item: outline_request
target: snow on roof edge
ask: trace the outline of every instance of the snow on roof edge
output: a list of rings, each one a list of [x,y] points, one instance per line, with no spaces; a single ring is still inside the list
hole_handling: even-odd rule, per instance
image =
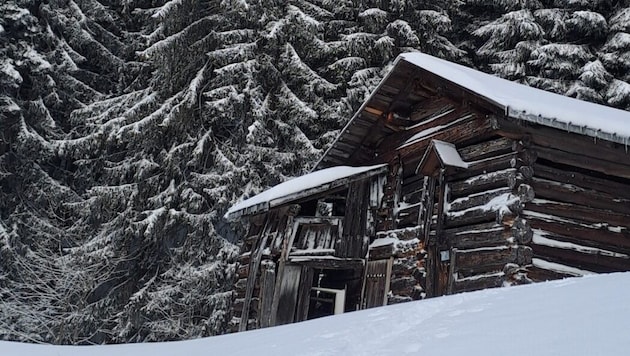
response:
[[[477,94],[492,102],[499,107],[505,110],[507,116],[579,134],[615,142],[626,145],[630,144],[630,112],[553,93],[514,82],[461,65],[418,52],[403,53],[399,57],[416,66],[452,82]]]
[[[274,206],[273,201],[291,196],[292,195],[306,190],[324,186],[325,185],[346,178],[372,171],[378,171],[388,165],[384,164],[357,167],[343,166],[337,166],[324,169],[291,179],[268,189],[254,196],[233,205],[226,213],[223,217],[229,220],[233,220],[243,215],[243,211],[249,208],[254,208],[254,211],[263,211]]]

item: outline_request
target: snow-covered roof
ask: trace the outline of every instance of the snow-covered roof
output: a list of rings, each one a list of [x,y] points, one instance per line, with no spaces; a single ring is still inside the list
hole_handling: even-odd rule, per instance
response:
[[[242,215],[264,211],[270,208],[319,192],[335,188],[345,183],[352,178],[360,179],[366,177],[382,172],[386,167],[385,163],[377,165],[357,167],[341,166],[328,168],[313,172],[287,181],[277,185],[259,194],[238,203],[231,207],[225,215],[225,218],[232,220],[237,218]]]
[[[490,289],[371,309],[270,328],[180,342],[166,342],[85,346],[56,346],[0,341],[0,354],[8,356],[28,355],[103,356],[109,355],[126,356],[208,355],[261,355],[287,356],[300,355],[371,355],[398,356],[407,354],[453,356],[469,355],[558,356],[589,355],[626,355],[630,347],[630,303],[626,300],[630,290],[630,273],[605,274],[516,287]]]
[[[630,144],[630,112],[572,98],[538,89],[507,80],[422,53],[415,52],[401,55],[398,60],[403,60],[467,89],[486,99],[504,110],[508,116],[568,131],[625,144]]]
[[[382,123],[384,117],[401,108],[403,117],[415,106],[422,108],[422,101],[431,98],[434,92],[443,90],[442,94],[459,100],[463,92],[476,101],[484,102],[489,109],[496,114],[502,113],[514,119],[531,122],[565,131],[593,137],[626,145],[630,145],[630,112],[563,96],[510,81],[422,53],[413,52],[402,54],[398,57],[387,74],[343,129],[331,146],[313,168],[316,169],[343,164],[361,164],[371,159],[362,153],[367,151],[362,147],[375,148],[397,129],[386,125],[376,128],[378,122]],[[465,116],[441,124],[429,125],[400,144],[398,150],[424,140],[439,131],[469,118]],[[410,89],[410,84],[415,78],[428,87],[429,91]],[[435,120],[450,113],[453,109],[431,118]],[[434,78],[423,79],[426,74]],[[421,121],[418,125],[425,125],[427,121]],[[443,86],[446,82],[452,84]],[[410,130],[413,126],[404,128]]]
[[[444,165],[462,168],[467,168],[468,164],[463,161],[456,148],[454,144],[438,140],[432,140],[432,143],[439,157]]]

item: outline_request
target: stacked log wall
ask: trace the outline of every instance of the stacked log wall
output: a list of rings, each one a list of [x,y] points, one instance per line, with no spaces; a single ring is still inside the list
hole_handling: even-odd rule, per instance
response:
[[[522,216],[522,210],[525,203],[533,199],[533,193],[528,181],[531,177],[532,165],[531,153],[509,138],[499,137],[458,148],[458,152],[463,160],[468,163],[469,168],[447,175],[443,228],[434,232],[438,239],[444,241],[450,247],[449,282],[447,289],[448,294],[500,286],[505,284],[524,282],[523,273],[525,267],[531,263],[532,253],[531,248],[527,246],[532,237],[532,230]]]
[[[535,233],[531,244],[534,254],[534,259],[528,275],[532,280],[539,281],[595,273],[603,273],[630,270],[630,154],[621,147],[614,151],[609,143],[593,140],[586,144],[581,137],[564,133],[557,133],[556,141],[549,138],[545,129],[542,134],[527,137],[527,147],[536,155],[531,186],[535,193],[535,199],[526,205],[523,214]]]
[[[370,249],[369,259],[373,260],[394,258],[390,278],[390,286],[387,298],[387,304],[394,304],[407,301],[423,299],[426,295],[425,290],[426,269],[425,265],[426,255],[423,236],[423,226],[418,224],[422,202],[424,185],[422,177],[413,176],[408,179],[403,179],[403,167],[399,161],[391,166],[384,187],[384,193],[381,207],[377,212],[376,241],[390,241],[390,243],[377,248]]]
[[[390,286],[387,299],[387,304],[394,304],[409,301],[423,299],[426,293],[424,288],[426,275],[425,262],[426,256],[426,252],[423,240],[419,238],[420,230],[420,226],[410,227],[378,232],[376,237],[378,241],[390,241],[390,243],[370,250],[369,260],[388,259],[393,256],[392,267],[390,277]]]

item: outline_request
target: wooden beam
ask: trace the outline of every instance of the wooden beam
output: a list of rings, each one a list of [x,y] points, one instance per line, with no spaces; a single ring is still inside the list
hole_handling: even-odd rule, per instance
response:
[[[502,134],[507,136],[522,135],[524,134],[529,135],[531,143],[539,146],[561,150],[566,152],[570,152],[582,157],[587,157],[619,164],[630,165],[630,154],[623,145],[608,141],[565,131],[521,120],[511,119],[501,117],[497,117],[497,124],[498,128]]]
[[[511,232],[506,226],[492,222],[473,225],[468,225],[456,228],[445,229],[443,233],[449,245],[458,249],[468,249],[484,247],[500,246],[508,244],[510,239],[512,236]]]
[[[630,270],[630,259],[625,259],[602,255],[581,253],[573,250],[557,248],[546,246],[533,244],[532,248],[534,252],[534,256],[546,259],[557,263],[601,273],[609,273],[613,272],[626,271]]]
[[[280,257],[278,261],[278,265],[276,277],[276,281],[274,285],[274,291],[271,309],[271,315],[269,319],[269,326],[276,326],[278,310],[280,304],[280,297],[284,275],[284,270],[290,249],[293,244],[293,240],[297,231],[297,224],[294,223],[294,219],[299,211],[299,206],[294,206],[289,209],[285,227],[284,228],[284,236],[282,250]]]
[[[499,188],[504,187],[514,188],[516,184],[518,175],[518,170],[515,168],[508,168],[502,170],[491,172],[487,172],[472,176],[463,180],[453,181],[449,184],[449,192],[451,197],[455,198]]]
[[[538,213],[528,210],[523,210],[523,216],[528,222],[532,229],[541,230],[554,235],[556,239],[564,241],[626,254],[630,253],[630,230],[626,229],[614,227],[610,230],[607,225],[585,224],[578,221],[550,216],[542,216]]]
[[[617,196],[602,192],[583,188],[570,184],[557,182],[545,179],[534,177],[530,183],[536,193],[537,197],[560,202],[570,203],[587,207],[603,209],[628,215],[630,212],[630,201],[627,199],[621,199]]]
[[[560,202],[543,199],[535,199],[526,205],[526,209],[543,214],[581,221],[588,223],[606,223],[615,226],[626,226],[630,227],[630,217],[626,214],[598,208],[594,208],[565,202]]]
[[[453,283],[452,288],[452,293],[456,293],[467,292],[491,288],[499,287],[503,285],[504,277],[502,273],[495,273],[486,275],[476,276],[474,278],[456,279]]]
[[[512,189],[508,187],[504,187],[506,188],[501,188],[474,194],[469,195],[469,196],[456,199],[449,203],[450,207],[449,211],[459,211],[463,210],[477,206],[481,206],[487,203],[494,198],[502,195],[511,193]]]
[[[492,121],[484,117],[471,117],[452,126],[450,126],[429,135],[423,139],[403,147],[393,150],[381,152],[377,159],[382,162],[388,162],[394,160],[399,156],[404,161],[410,160],[409,157],[421,156],[424,151],[432,139],[450,142],[465,142],[471,140],[478,140],[494,132],[494,126]]]
[[[317,259],[316,257],[310,258],[299,256],[301,257],[291,258],[291,262],[298,263],[301,265],[310,267],[314,268],[327,269],[352,269],[363,268],[364,264],[364,259],[351,259],[337,258]]]
[[[275,281],[276,277],[275,270],[276,264],[271,261],[265,261],[261,266],[261,271],[260,304],[259,311],[260,309],[259,321],[259,325],[263,328],[271,326],[272,305],[273,301],[273,295],[275,288]]]
[[[584,188],[603,192],[623,198],[630,199],[630,182],[627,184],[622,183],[611,180],[593,176],[567,169],[561,169],[537,162],[533,166],[534,176],[554,181],[570,184]]]
[[[456,108],[449,112],[443,113],[437,113],[421,123],[414,125],[406,130],[394,134],[390,136],[378,147],[378,151],[381,152],[393,150],[402,145],[408,140],[418,133],[425,132],[431,129],[437,128],[448,125],[454,126],[458,124],[455,122],[468,116],[472,119],[476,114],[462,108]]]
[[[540,146],[532,146],[539,158],[562,164],[599,172],[609,175],[630,179],[630,165],[626,163],[630,162],[630,156],[625,161],[613,162],[607,160],[602,157],[590,157],[585,155],[573,153],[551,148],[547,148]],[[595,151],[597,146],[592,146],[591,150]]]
[[[508,263],[513,263],[523,265],[531,263],[531,248],[524,246],[510,247],[480,248],[472,250],[458,250],[456,257],[457,272],[459,272],[470,275],[484,273],[490,271],[500,271]]]
[[[500,137],[498,138],[478,143],[457,149],[463,161],[475,161],[508,153],[513,152],[513,148],[514,140],[504,137]]]

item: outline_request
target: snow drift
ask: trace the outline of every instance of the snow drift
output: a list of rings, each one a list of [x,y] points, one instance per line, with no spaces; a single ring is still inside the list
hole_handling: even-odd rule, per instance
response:
[[[241,333],[188,341],[159,343],[98,346],[53,346],[0,342],[0,353],[5,356],[31,355],[101,356],[234,355],[400,355],[405,354],[446,355],[619,355],[626,354],[630,346],[630,304],[627,299],[630,288],[630,272],[605,275],[596,275],[524,286],[486,290],[366,310],[289,325]]]

